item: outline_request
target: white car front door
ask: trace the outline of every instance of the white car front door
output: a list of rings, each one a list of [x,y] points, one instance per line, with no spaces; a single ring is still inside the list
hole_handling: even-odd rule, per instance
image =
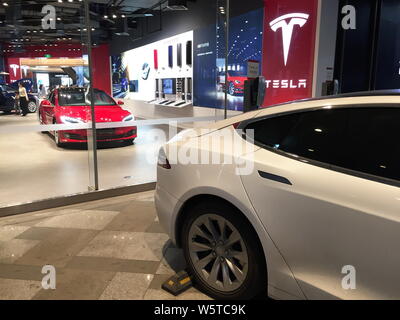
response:
[[[331,110],[310,111],[299,115],[287,115],[271,119],[263,119],[249,124],[248,128],[255,130],[255,142],[263,148],[253,153],[255,168],[251,175],[242,176],[243,183],[253,205],[268,232],[292,270],[307,298],[314,299],[336,298],[361,299],[400,298],[400,254],[398,250],[400,241],[400,147],[395,138],[399,135],[400,108],[358,108],[350,109],[340,108]]]

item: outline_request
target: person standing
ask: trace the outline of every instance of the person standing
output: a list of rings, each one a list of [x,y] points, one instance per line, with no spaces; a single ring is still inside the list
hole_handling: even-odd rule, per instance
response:
[[[46,88],[43,84],[40,84],[39,89],[39,98],[41,99],[45,99],[47,97],[47,93]]]
[[[15,112],[16,115],[20,115],[20,109],[19,98],[19,94],[20,93],[16,92],[14,104]]]
[[[21,114],[22,116],[26,116],[29,111],[28,108],[28,104],[29,100],[27,92],[25,88],[21,82],[18,84],[19,88],[19,99]]]

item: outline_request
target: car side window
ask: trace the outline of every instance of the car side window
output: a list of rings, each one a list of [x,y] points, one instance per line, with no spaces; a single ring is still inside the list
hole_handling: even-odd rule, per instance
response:
[[[354,155],[347,165],[349,169],[360,171],[365,173],[390,179],[400,181],[400,144],[399,140],[400,134],[400,108],[396,107],[390,108],[374,108],[359,108],[350,110],[349,115],[348,137],[349,149]]]
[[[49,99],[50,103],[53,105],[55,105],[55,101],[54,97],[55,97],[54,93],[51,93],[48,99]]]
[[[254,141],[266,147],[281,151],[294,156],[316,161],[320,163],[388,179],[400,181],[400,144],[397,139],[400,135],[400,107],[375,107],[368,107],[325,109],[314,111],[309,111],[260,120],[249,124],[245,130],[254,129]]]
[[[324,110],[301,112],[265,119],[251,123],[246,128],[246,133],[249,134],[249,129],[254,129],[254,140],[258,144],[288,153],[294,155],[311,159],[331,164],[339,165],[343,164],[343,136],[346,125],[346,117],[343,118],[345,111],[333,112],[333,110]]]
[[[279,149],[280,145],[292,128],[296,125],[300,118],[300,114],[291,114],[289,115],[279,116],[277,117],[258,120],[250,123],[246,126],[245,131],[248,136],[254,134],[254,139],[257,144],[261,144],[263,146]]]
[[[348,156],[346,145],[345,132],[347,125],[347,109],[325,109],[321,110],[305,112],[301,113],[301,117],[297,123],[283,140],[280,144],[279,150],[298,156],[324,163],[339,166],[345,166],[347,156]]]

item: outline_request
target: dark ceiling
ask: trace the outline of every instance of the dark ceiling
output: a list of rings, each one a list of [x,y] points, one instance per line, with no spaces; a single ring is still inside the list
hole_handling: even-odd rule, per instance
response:
[[[61,41],[68,43],[78,43],[85,42],[86,30],[83,0],[0,0],[0,42],[4,45],[13,45],[17,48],[22,48],[28,44],[43,44]],[[166,8],[167,0],[91,0],[90,5],[90,14],[93,42],[98,44],[110,40],[114,36],[126,33],[137,28],[138,24],[148,23],[149,19],[160,19],[162,13]],[[44,5],[51,5],[56,7],[56,30],[42,30],[42,19],[45,15],[41,11]]]

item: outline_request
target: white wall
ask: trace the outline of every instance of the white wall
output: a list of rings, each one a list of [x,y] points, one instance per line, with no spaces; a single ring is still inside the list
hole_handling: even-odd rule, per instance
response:
[[[193,30],[179,35],[156,42],[145,46],[128,51],[123,54],[123,63],[127,65],[127,69],[129,73],[129,80],[139,80],[139,92],[129,93],[126,98],[136,100],[150,101],[154,99],[155,89],[155,78],[176,78],[193,77],[193,71],[192,66],[186,66],[186,41],[193,41]],[[142,80],[142,67],[144,63],[148,63],[151,68],[149,76],[147,80]],[[177,44],[182,43],[182,66],[181,68],[177,66]],[[172,45],[173,47],[173,53],[174,65],[172,69],[168,65],[168,47]],[[158,70],[155,70],[154,65],[154,50],[158,49]]]

